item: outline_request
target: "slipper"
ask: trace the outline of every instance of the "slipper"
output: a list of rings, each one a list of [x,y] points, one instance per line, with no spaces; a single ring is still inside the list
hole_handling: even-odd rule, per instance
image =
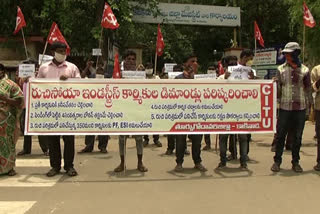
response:
[[[17,174],[15,170],[13,169],[12,169],[6,174],[9,176],[15,176]]]
[[[119,173],[119,172],[123,172],[124,171],[124,167],[121,163],[119,166],[114,169],[114,172]]]
[[[69,177],[77,176],[78,175],[77,171],[73,168],[68,168],[70,169],[66,170],[67,175],[71,176]]]
[[[46,177],[52,177],[60,173],[60,170],[53,168],[51,169],[50,170],[46,175],[48,176]]]
[[[139,164],[141,165],[138,165],[137,169],[141,172],[147,172],[148,170],[143,164]]]

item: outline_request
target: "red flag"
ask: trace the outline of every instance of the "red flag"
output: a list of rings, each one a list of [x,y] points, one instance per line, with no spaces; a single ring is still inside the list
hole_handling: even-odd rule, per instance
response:
[[[14,33],[13,33],[14,35],[19,32],[21,28],[26,26],[26,22],[25,21],[24,16],[19,6],[17,8],[17,12],[16,25]]]
[[[61,42],[65,44],[66,44],[67,48],[66,52],[68,53],[66,54],[70,54],[70,47],[66,41],[58,27],[58,26],[54,21],[53,23],[50,30],[47,40],[48,43],[51,44],[54,42]]]
[[[103,27],[109,29],[113,29],[113,30],[118,28],[119,27],[119,23],[118,23],[116,18],[112,11],[110,6],[106,3],[105,4],[102,18],[101,25]]]
[[[115,56],[114,64],[113,77],[115,79],[119,79],[121,78],[120,69],[119,60],[119,56],[118,52]]]
[[[163,54],[165,45],[163,38],[163,36],[160,28],[160,24],[158,24],[158,31],[157,36],[156,51],[158,56],[161,56]]]
[[[303,18],[304,20],[304,25],[309,27],[312,28],[316,25],[316,23],[312,15],[305,2],[303,2],[303,6],[304,14]]]
[[[263,48],[264,46],[264,41],[262,36],[260,30],[256,21],[254,21],[254,25],[255,39],[259,41],[259,43]]]
[[[218,61],[218,66],[219,76],[224,74],[225,73],[224,70],[223,66],[221,61]]]

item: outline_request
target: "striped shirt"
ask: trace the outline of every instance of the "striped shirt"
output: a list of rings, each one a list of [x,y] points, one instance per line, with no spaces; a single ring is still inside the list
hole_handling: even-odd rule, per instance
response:
[[[286,63],[278,66],[277,76],[278,82],[277,86],[278,92],[278,98],[280,101],[280,109],[289,111],[296,110],[304,110],[308,108],[308,105],[313,103],[312,98],[312,91],[310,74],[309,70],[306,66],[302,65],[298,68],[294,69]]]

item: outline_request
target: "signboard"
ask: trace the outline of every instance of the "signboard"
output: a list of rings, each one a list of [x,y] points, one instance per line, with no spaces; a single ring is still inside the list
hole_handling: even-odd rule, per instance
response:
[[[258,52],[255,54],[254,58],[253,65],[275,65],[277,62],[277,52],[275,49],[274,51]]]
[[[157,134],[194,134],[217,133],[270,133],[275,132],[276,119],[276,85],[271,81],[227,81],[205,80],[137,80],[109,79],[99,80],[71,79],[66,81],[39,79],[33,79],[28,83],[26,110],[26,126],[25,133],[31,135],[134,135]]]
[[[217,79],[217,75],[215,74],[196,74],[198,75],[194,75],[194,79]]]
[[[102,52],[101,49],[92,49],[92,55],[95,56],[102,56]]]
[[[196,25],[219,26],[237,27],[241,25],[240,14],[240,7],[227,7],[207,5],[181,4],[161,3],[157,4],[161,14],[156,17],[148,10],[138,3],[134,2],[129,2],[133,6],[133,21],[147,23],[164,23],[173,24]]]
[[[125,79],[146,79],[146,72],[144,71],[122,71],[122,78]]]
[[[183,73],[184,72],[169,72],[168,75],[168,79],[175,79],[175,77]]]
[[[164,73],[174,72],[173,71],[173,67],[178,64],[172,63],[167,63],[163,66],[165,66],[165,70]]]
[[[33,64],[20,64],[19,67],[19,77],[34,77],[35,73],[35,65]]]
[[[229,66],[228,68],[228,72],[232,73],[231,74],[229,78],[227,79],[232,80],[248,80],[248,75],[250,71],[251,73],[251,67],[250,67],[239,65],[235,66]]]
[[[46,55],[39,54],[38,62],[43,64],[47,62],[52,61],[53,57],[54,56]]]

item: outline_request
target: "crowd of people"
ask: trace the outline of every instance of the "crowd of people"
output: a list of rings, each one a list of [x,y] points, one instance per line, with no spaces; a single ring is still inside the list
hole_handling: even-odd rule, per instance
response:
[[[277,124],[277,130],[272,143],[272,149],[275,153],[274,160],[271,170],[275,172],[279,172],[285,145],[285,137],[289,138],[291,143],[286,143],[286,149],[292,150],[292,170],[296,172],[302,172],[303,170],[299,163],[299,156],[307,109],[314,105],[315,112],[317,144],[317,163],[313,168],[320,172],[320,65],[313,68],[311,73],[307,67],[300,62],[299,56],[301,52],[299,44],[294,42],[289,42],[285,47],[282,52],[286,58],[286,62],[278,67],[277,75],[273,79],[277,84],[277,94],[279,105]],[[17,78],[15,83],[7,78],[4,66],[0,64],[0,140],[0,174],[6,174],[12,176],[16,174],[14,169],[16,156],[15,145],[19,136],[20,132],[24,130],[24,120],[25,108],[24,103],[25,91],[28,78]],[[104,78],[103,68],[94,69],[93,62],[88,61],[85,69],[81,72],[75,64],[66,61],[66,45],[56,41],[51,47],[52,53],[54,57],[52,61],[42,64],[37,71],[36,78],[57,78],[63,81],[72,78]],[[185,135],[166,135],[168,141],[166,155],[172,155],[175,149],[176,161],[175,171],[179,172],[183,171],[184,156],[190,154],[187,148],[187,140],[191,141],[191,153],[194,164],[194,168],[202,172],[208,171],[202,163],[201,150],[211,149],[210,135],[195,134]],[[60,138],[64,140],[64,169],[69,176],[74,176],[78,174],[74,167],[75,147],[75,136],[39,136],[39,142],[44,155],[49,155],[51,168],[47,174],[48,178],[57,175],[61,170],[61,156]],[[237,144],[239,142],[240,168],[246,170],[251,137],[251,134],[219,134],[220,162],[216,169],[222,169],[226,167],[227,161],[237,159]],[[237,65],[250,66],[255,54],[252,50],[243,50],[239,59],[235,56],[226,56],[221,60],[222,70],[212,66],[207,70],[215,70],[219,80],[231,78],[227,67]],[[182,73],[175,79],[193,79],[198,70],[197,56],[193,54],[188,54],[181,65],[174,66],[173,71]],[[136,65],[136,52],[127,51],[121,66],[123,70],[145,70],[148,79],[155,79],[160,77],[153,73],[152,65]],[[137,154],[137,169],[142,172],[147,172],[148,168],[143,164],[143,148],[147,146],[150,140],[149,136],[135,135]],[[125,171],[125,150],[126,142],[129,136],[119,135],[119,146],[120,164],[113,170],[117,172]],[[85,138],[85,147],[77,153],[88,153],[93,151],[96,136],[88,134]],[[98,149],[103,153],[107,153],[108,142],[110,138],[107,134],[98,136]],[[18,155],[30,154],[32,137],[25,135],[23,149]],[[158,134],[151,136],[156,147],[163,147]],[[256,79],[253,69],[248,75],[249,79]],[[205,147],[201,149],[201,144],[204,135]],[[29,60],[22,63],[37,63]],[[312,96],[312,92],[316,94],[315,101]],[[164,74],[160,78],[168,78]],[[230,153],[227,157],[228,146]],[[21,120],[19,114],[22,113]]]

